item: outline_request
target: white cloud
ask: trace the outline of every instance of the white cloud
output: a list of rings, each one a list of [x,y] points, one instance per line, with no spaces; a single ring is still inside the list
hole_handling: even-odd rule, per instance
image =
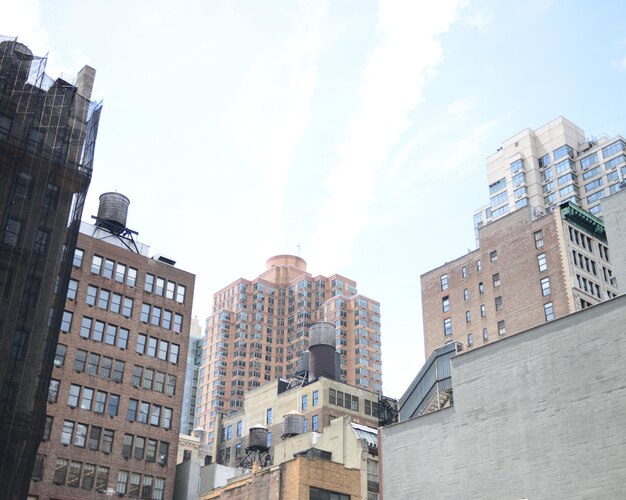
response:
[[[485,11],[474,11],[466,16],[464,20],[466,24],[475,29],[482,30],[487,26],[492,23],[493,19],[493,15]]]
[[[327,196],[318,222],[315,241],[325,242],[314,250],[317,260],[334,269],[348,262],[354,241],[367,225],[370,217],[369,211],[376,195],[376,187],[380,173],[388,165],[390,152],[401,140],[403,134],[411,124],[408,114],[420,103],[428,74],[441,58],[442,50],[436,37],[447,30],[453,21],[461,3],[453,0],[426,4],[422,2],[413,3],[396,0],[380,0],[377,30],[380,42],[374,49],[364,70],[359,97],[359,107],[348,127],[345,140],[339,148],[339,161],[325,181]]]
[[[38,0],[29,0],[15,1],[5,0],[0,7],[2,14],[0,17],[0,35],[12,37],[18,37],[18,40],[26,45],[37,55],[44,55],[48,52],[49,48],[48,36],[42,25],[42,19],[40,6]]]
[[[256,199],[255,213],[262,226],[257,228],[260,238],[257,242],[259,252],[283,251],[282,247],[285,243],[280,228],[281,214],[293,155],[311,120],[311,105],[318,77],[318,60],[321,43],[320,28],[326,12],[325,3],[301,1],[298,5],[292,29],[286,39],[279,39],[279,48],[273,47],[260,54],[248,72],[238,90],[235,107],[229,113],[226,125],[233,131],[234,139],[239,152],[250,167],[253,182],[260,181],[249,187],[252,191],[247,199]],[[249,207],[244,207],[245,216],[249,216]]]

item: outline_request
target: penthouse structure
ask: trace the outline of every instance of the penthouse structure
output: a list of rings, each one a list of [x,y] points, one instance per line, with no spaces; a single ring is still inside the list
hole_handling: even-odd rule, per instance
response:
[[[559,117],[536,130],[526,129],[503,142],[496,152],[487,158],[487,177],[491,203],[474,213],[474,226],[477,228],[520,208],[528,206],[536,213],[551,212],[564,202],[571,201],[596,216],[602,216],[601,199],[619,190],[626,177],[626,141],[622,136],[610,137],[590,137],[579,127],[563,117]]]
[[[375,393],[382,393],[380,310],[379,303],[358,293],[355,281],[336,274],[328,277],[308,273],[304,259],[290,255],[279,255],[268,259],[265,273],[252,280],[241,278],[214,294],[213,314],[207,319],[205,335],[206,341],[198,377],[198,396],[196,402],[196,426],[205,431],[207,445],[214,448],[217,433],[216,422],[217,416],[240,410],[243,406],[245,391],[279,378],[292,379],[298,371],[297,361],[309,346],[309,328],[313,322],[323,320],[335,326],[334,341],[339,357],[338,380]]]
[[[54,361],[54,367],[47,394],[47,416],[28,498],[102,498],[102,493],[159,500],[172,498],[173,491],[195,276],[175,267],[174,260],[158,255],[149,258],[149,247],[135,240],[136,233],[126,227],[127,197],[117,193],[106,193],[100,197],[100,208],[94,225],[83,223],[75,249]]]
[[[0,341],[0,482],[4,498],[13,500],[26,497],[38,447],[46,420],[46,399],[71,266],[71,259],[93,166],[93,157],[101,106],[90,100],[96,70],[87,66],[83,67],[74,81],[66,76],[54,79],[45,74],[47,58],[35,56],[28,47],[14,39],[0,36]]]

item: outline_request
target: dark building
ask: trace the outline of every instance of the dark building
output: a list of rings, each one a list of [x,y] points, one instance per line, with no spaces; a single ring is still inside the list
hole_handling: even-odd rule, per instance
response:
[[[94,148],[101,107],[90,100],[96,70],[85,65],[73,83],[64,78],[52,79],[45,74],[46,57],[36,57],[24,44],[0,36],[0,407],[0,482],[4,499],[22,499],[26,497],[38,445],[43,434],[46,417],[46,400],[69,277],[72,256],[84,202],[91,177]]]
[[[173,260],[159,255],[149,256],[149,247],[135,240],[133,231],[126,228],[126,210],[130,200],[118,193],[106,193],[100,197],[100,209],[94,226],[83,222],[78,236],[67,294],[49,389],[45,431],[38,453],[30,490],[31,497],[40,500],[66,498],[99,499],[106,494],[163,500],[172,498],[173,491],[195,276],[176,267]]]

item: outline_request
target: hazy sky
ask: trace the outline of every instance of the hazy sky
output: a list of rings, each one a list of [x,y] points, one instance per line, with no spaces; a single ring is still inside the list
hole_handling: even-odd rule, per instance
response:
[[[76,74],[85,63],[97,68],[94,96],[104,104],[96,148],[95,168],[84,219],[96,213],[100,193],[117,190],[131,198],[128,224],[153,251],[173,257],[180,267],[197,274],[194,313],[202,320],[211,313],[212,294],[240,276],[252,278],[264,271],[266,259],[277,253],[301,253],[313,275],[340,273],[357,281],[359,292],[381,302],[384,392],[399,398],[424,362],[419,275],[474,248],[472,211],[488,201],[484,159],[498,148],[501,142],[526,127],[536,128],[563,114],[593,136],[626,134],[626,2],[619,0],[434,1],[340,0],[157,1],[0,0],[0,34],[15,36],[41,56],[49,52],[48,73]]]

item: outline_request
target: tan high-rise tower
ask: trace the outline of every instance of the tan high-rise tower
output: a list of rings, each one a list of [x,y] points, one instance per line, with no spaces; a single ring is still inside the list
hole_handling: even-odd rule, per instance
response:
[[[199,375],[196,421],[195,425],[205,431],[207,444],[213,444],[216,421],[219,415],[240,409],[243,403],[244,391],[278,378],[291,378],[298,372],[300,355],[308,349],[308,331],[312,323],[323,320],[335,324],[336,346],[340,359],[340,380],[359,387],[382,393],[382,382],[379,303],[358,294],[355,281],[336,274],[329,277],[307,273],[305,260],[297,256],[279,255],[268,259],[265,273],[252,280],[239,279],[214,294],[213,314],[206,321],[206,346]]]

